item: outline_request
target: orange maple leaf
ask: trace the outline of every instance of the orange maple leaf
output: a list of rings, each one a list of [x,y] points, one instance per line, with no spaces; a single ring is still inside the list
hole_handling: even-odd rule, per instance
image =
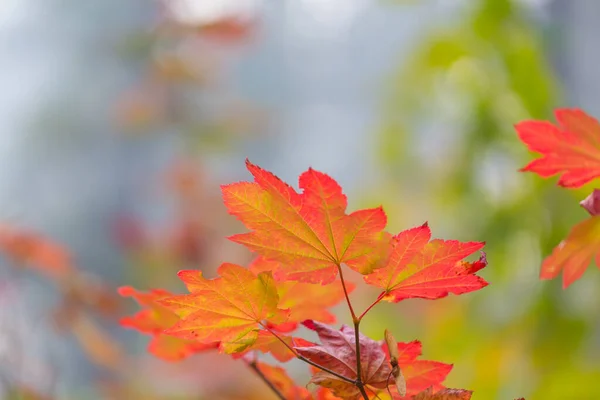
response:
[[[558,274],[563,270],[563,288],[567,287],[581,277],[593,258],[600,269],[600,215],[594,216],[574,226],[564,240],[553,250],[552,254],[545,259],[542,264],[540,276],[541,279],[552,279],[558,276]]]
[[[121,326],[132,328],[144,333],[152,335],[153,337],[148,347],[149,352],[162,359],[170,361],[178,361],[192,354],[216,348],[218,344],[214,342],[206,344],[191,340],[186,340],[164,334],[164,330],[176,324],[179,319],[173,312],[158,304],[158,300],[173,296],[170,292],[164,290],[156,289],[150,291],[146,293],[140,292],[129,286],[125,286],[118,289],[119,294],[124,297],[133,297],[142,307],[148,307],[131,316],[123,317],[120,321]]]
[[[342,263],[363,274],[367,274],[380,267],[387,254],[388,235],[382,231],[388,221],[381,207],[357,211],[346,215],[347,199],[337,182],[323,173],[310,169],[300,176],[299,186],[304,191],[300,194],[273,174],[247,161],[247,167],[254,177],[255,182],[242,182],[222,186],[224,201],[230,213],[242,221],[252,232],[234,235],[230,239],[246,246],[267,259],[281,262],[283,266],[275,274],[290,280],[327,284],[334,280]]]
[[[276,279],[277,290],[279,297],[279,302],[278,307],[281,309],[290,309],[290,314],[289,319],[284,324],[270,327],[280,332],[289,332],[295,330],[300,322],[310,319],[329,324],[335,322],[336,318],[328,309],[344,300],[345,297],[342,285],[338,282],[324,286],[319,284],[315,284],[293,281],[285,281],[280,279]],[[266,260],[260,257],[253,261],[249,267],[250,271],[256,274],[266,271],[276,271],[280,267],[280,263]],[[346,287],[349,294],[355,289],[355,285],[347,281]]]
[[[223,263],[218,270],[220,277],[213,279],[205,279],[200,271],[181,271],[178,275],[192,293],[187,295],[177,295],[159,300],[159,303],[175,313],[181,318],[176,324],[165,331],[165,333],[185,339],[196,340],[203,343],[220,342],[220,349],[229,354],[242,351],[255,343],[258,337],[259,326],[263,326],[268,323],[277,325],[286,321],[290,311],[278,309],[277,305],[279,300],[274,280],[270,272],[263,272],[256,275],[247,269],[235,264]]]
[[[363,278],[367,283],[385,289],[383,299],[388,301],[395,302],[409,298],[416,298],[435,299],[447,296],[449,293],[460,294],[480,289],[486,286],[487,282],[474,273],[487,265],[484,255],[478,261],[471,263],[463,261],[464,258],[483,248],[484,242],[461,242],[454,240],[447,241],[436,239],[430,241],[431,232],[427,224],[421,226],[406,230],[393,237],[391,253],[386,266],[375,271]]]
[[[600,176],[600,125],[597,120],[578,109],[559,109],[554,112],[559,125],[556,126],[546,121],[526,121],[519,123],[515,127],[519,137],[527,146],[530,150],[542,154],[542,157],[534,160],[520,170],[529,171],[536,173],[545,178],[558,174],[562,174],[557,185],[569,188],[577,188]]]

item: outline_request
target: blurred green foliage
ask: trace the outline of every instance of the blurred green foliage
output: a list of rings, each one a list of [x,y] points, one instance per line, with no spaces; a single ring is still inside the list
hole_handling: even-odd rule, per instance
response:
[[[537,24],[522,5],[508,0],[476,0],[458,21],[432,31],[390,78],[379,137],[380,180],[374,183],[370,200],[386,204],[392,231],[398,231],[428,220],[436,237],[486,241],[489,267],[481,274],[492,284],[480,292],[433,302],[416,300],[377,309],[364,325],[367,334],[378,337],[386,326],[391,327],[400,340],[421,339],[424,345],[425,357],[456,364],[446,385],[476,390],[473,399],[510,399],[523,396],[529,399],[600,399],[600,363],[600,327],[597,322],[600,305],[600,274],[594,269],[566,291],[561,290],[560,281],[538,281],[540,263],[577,222],[587,215],[577,204],[589,190],[567,191],[556,187],[553,181],[516,171],[531,158],[516,136],[513,125],[522,119],[550,119],[559,94],[557,79],[551,70]]]

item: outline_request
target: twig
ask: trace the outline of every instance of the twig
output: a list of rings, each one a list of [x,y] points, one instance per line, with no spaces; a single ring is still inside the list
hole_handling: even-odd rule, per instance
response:
[[[357,318],[351,303],[349,297],[342,270],[341,266],[339,264],[337,265],[344,294],[352,317],[353,321],[357,321]]]
[[[263,381],[275,394],[278,398],[282,400],[286,400],[286,398],[283,393],[281,393],[279,389],[263,374],[258,367],[256,363],[256,361],[253,361],[248,363],[249,366]]]
[[[276,333],[268,327],[261,324],[264,328],[277,338],[280,342],[294,354],[296,358],[313,366],[338,378],[349,383],[355,384],[356,381],[346,377],[334,371],[320,365],[307,358],[296,352],[296,350],[287,343]]]
[[[350,301],[341,266],[340,264],[337,264],[341,282],[345,296],[352,318],[354,327],[355,335],[355,352],[357,360],[356,363],[356,369],[357,377],[354,383],[361,393],[361,394],[365,400],[369,400],[369,397],[364,387],[364,383],[362,381],[362,369],[360,351],[359,328],[360,322],[360,318],[357,318],[353,308]]]
[[[354,322],[355,335],[355,339],[357,363],[357,376],[356,385],[365,400],[369,400],[369,397],[365,390],[364,385],[362,381],[362,373],[361,358],[360,351],[359,330],[360,320],[356,319]]]

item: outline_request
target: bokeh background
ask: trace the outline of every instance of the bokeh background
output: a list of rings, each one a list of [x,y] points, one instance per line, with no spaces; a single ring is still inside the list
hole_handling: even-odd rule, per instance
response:
[[[0,399],[266,399],[269,395],[260,382],[242,366],[216,354],[199,355],[173,365],[146,354],[147,337],[119,327],[116,320],[138,308],[115,294],[119,285],[183,290],[174,273],[183,268],[200,268],[210,275],[222,261],[246,263],[251,255],[223,237],[243,229],[220,204],[219,184],[249,178],[243,166],[246,157],[292,183],[309,165],[330,174],[344,186],[352,209],[383,204],[389,217],[389,231],[395,232],[429,221],[435,237],[486,241],[489,265],[481,274],[492,284],[480,292],[436,301],[413,300],[378,307],[363,322],[364,333],[379,340],[387,327],[401,340],[421,339],[426,358],[455,364],[446,386],[475,389],[474,399],[600,399],[600,275],[595,267],[565,292],[558,281],[538,281],[540,261],[586,213],[577,206],[587,191],[564,191],[537,177],[516,172],[531,157],[517,140],[512,124],[528,118],[551,119],[554,108],[572,105],[600,117],[599,26],[600,2],[593,0],[129,0],[3,0],[0,8],[0,218],[4,231],[37,243],[44,239],[59,244],[65,250],[44,246],[36,268],[21,268],[19,248],[3,240],[0,282]],[[365,288],[352,295],[359,308],[370,303],[377,293]],[[68,284],[40,271],[70,265]],[[302,386],[309,379],[304,366],[291,362],[288,368]],[[348,322],[347,310],[339,308],[339,322]]]

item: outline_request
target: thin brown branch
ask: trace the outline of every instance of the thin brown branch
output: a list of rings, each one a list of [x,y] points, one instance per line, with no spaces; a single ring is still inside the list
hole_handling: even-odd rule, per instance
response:
[[[281,393],[279,389],[266,377],[258,367],[256,363],[256,361],[253,361],[248,363],[249,366],[260,378],[275,394],[278,398],[282,400],[286,400],[286,398],[283,393]]]
[[[349,383],[355,384],[356,381],[346,377],[334,371],[322,366],[303,356],[297,353],[296,350],[283,340],[278,334],[268,327],[261,324],[264,328],[277,338],[280,342],[294,354],[296,358],[311,365],[340,379]]]
[[[358,388],[362,395],[365,400],[369,400],[369,397],[365,389],[364,384],[362,381],[362,369],[360,353],[359,327],[360,323],[360,318],[357,318],[349,298],[348,291],[345,282],[341,265],[337,265],[340,276],[340,278],[344,293],[352,318],[355,332],[355,352],[357,359],[356,368],[357,377],[353,384]]]
[[[360,320],[354,320],[355,339],[355,343],[356,349],[355,351],[357,359],[357,374],[356,385],[365,400],[369,400],[369,397],[365,390],[364,385],[362,381],[362,369],[360,349],[359,330]]]

